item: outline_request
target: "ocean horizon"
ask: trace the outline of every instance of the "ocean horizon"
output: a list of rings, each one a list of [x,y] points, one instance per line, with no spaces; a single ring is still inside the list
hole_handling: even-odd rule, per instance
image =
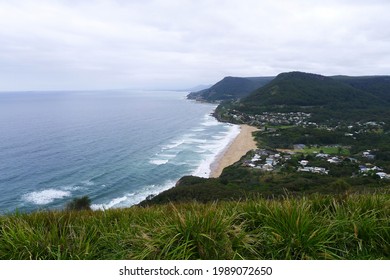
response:
[[[215,104],[199,103],[186,98],[187,92],[165,91],[109,90],[103,91],[23,92],[0,92],[0,192],[0,213],[16,211],[28,212],[43,209],[63,209],[67,203],[76,197],[87,195],[92,199],[92,209],[103,209],[132,206],[143,200],[148,196],[157,194],[174,186],[178,179],[185,175],[194,175],[208,178],[210,174],[210,167],[217,157],[239,133],[239,126],[218,122],[211,114],[217,108]]]

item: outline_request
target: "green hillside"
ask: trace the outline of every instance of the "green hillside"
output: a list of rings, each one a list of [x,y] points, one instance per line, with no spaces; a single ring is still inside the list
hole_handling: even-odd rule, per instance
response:
[[[223,104],[217,110],[217,115],[225,108],[229,107],[240,112],[253,115],[265,112],[304,112],[312,114],[311,121],[321,122],[321,120],[349,121],[370,120],[375,115],[379,115],[385,118],[389,117],[388,103],[379,96],[352,86],[336,79],[320,75],[300,72],[289,72],[280,74],[268,84],[254,91],[248,96],[242,99],[239,103],[232,104]]]
[[[271,82],[267,85],[257,90],[246,98],[242,100],[242,103],[247,106],[254,104],[269,106],[279,105],[302,106],[336,106],[339,104],[355,107],[365,108],[370,105],[376,105],[380,103],[380,100],[371,94],[355,88],[346,84],[324,76],[313,74],[299,72],[281,73]]]
[[[258,88],[266,84],[271,81],[274,77],[251,77],[247,78],[237,77],[226,77],[218,82],[210,88],[196,92],[193,92],[188,95],[188,99],[194,99],[208,101],[233,100],[239,99],[249,95],[253,91]]]
[[[331,78],[336,80],[347,84],[358,89],[363,90],[372,94],[390,103],[390,76],[363,76],[359,77],[345,76],[335,76]]]

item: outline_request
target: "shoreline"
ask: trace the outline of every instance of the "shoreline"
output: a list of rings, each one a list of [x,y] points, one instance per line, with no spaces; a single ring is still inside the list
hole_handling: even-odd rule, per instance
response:
[[[249,151],[257,148],[256,143],[253,137],[252,132],[258,131],[259,129],[255,127],[243,124],[245,125],[240,125],[240,132],[234,140],[216,157],[215,161],[211,164],[210,168],[211,170],[209,178],[218,178],[221,174],[224,168],[233,164],[239,160]]]

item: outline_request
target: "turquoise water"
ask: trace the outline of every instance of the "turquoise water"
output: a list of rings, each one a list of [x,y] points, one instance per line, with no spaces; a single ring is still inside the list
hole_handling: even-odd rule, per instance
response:
[[[72,198],[87,195],[92,199],[94,209],[131,206],[139,202],[149,195],[158,193],[173,186],[179,178],[185,175],[209,176],[210,165],[216,157],[238,133],[238,126],[218,122],[210,115],[217,105],[193,102],[186,99],[186,92],[153,91],[134,91],[118,90],[116,91],[52,92],[24,92],[0,93],[0,212],[63,208]]]

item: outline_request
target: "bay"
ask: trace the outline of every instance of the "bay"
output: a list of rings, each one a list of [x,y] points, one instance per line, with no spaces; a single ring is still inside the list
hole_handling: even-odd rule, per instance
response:
[[[87,195],[92,199],[93,209],[105,209],[115,207],[128,207],[138,203],[147,197],[174,186],[177,180],[185,175],[209,176],[210,165],[217,156],[239,132],[238,126],[218,122],[210,115],[217,105],[196,102],[185,99],[187,92],[165,91],[115,90],[100,91],[42,92],[0,92],[0,213],[18,210],[27,212],[42,209],[61,209],[73,198]]]

